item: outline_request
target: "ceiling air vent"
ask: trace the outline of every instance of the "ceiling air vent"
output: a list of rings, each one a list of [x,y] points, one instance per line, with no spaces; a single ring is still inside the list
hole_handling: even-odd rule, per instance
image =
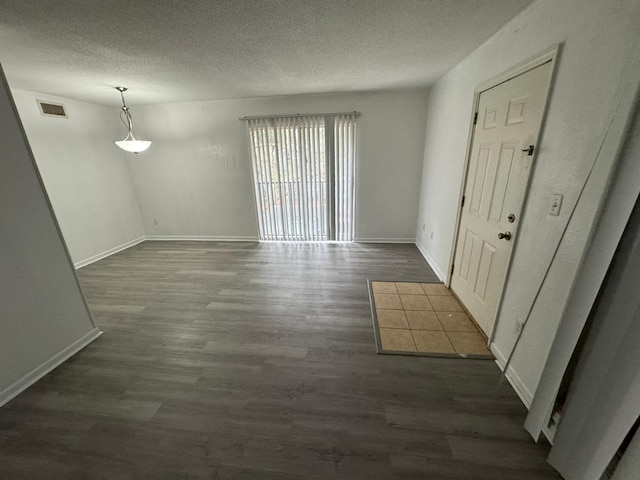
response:
[[[66,110],[63,104],[59,104],[40,100],[36,100],[40,108],[41,114],[44,116],[49,116],[56,117],[67,118]]]

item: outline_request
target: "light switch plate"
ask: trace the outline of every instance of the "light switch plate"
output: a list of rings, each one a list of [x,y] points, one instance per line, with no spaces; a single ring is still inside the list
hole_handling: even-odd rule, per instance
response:
[[[563,194],[552,194],[549,205],[548,214],[554,216],[559,216],[563,199]]]

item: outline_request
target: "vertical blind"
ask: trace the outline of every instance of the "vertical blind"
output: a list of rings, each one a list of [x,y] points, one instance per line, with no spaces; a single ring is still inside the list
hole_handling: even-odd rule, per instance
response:
[[[287,118],[260,118],[247,120],[260,234],[261,240],[284,241],[349,241],[353,240],[354,206],[355,127],[355,115],[340,115],[335,117],[313,116],[299,116]]]
[[[339,241],[351,241],[353,237],[354,211],[354,184],[355,148],[355,115],[341,115],[335,117],[334,128],[334,153],[336,171],[335,180],[335,239]]]

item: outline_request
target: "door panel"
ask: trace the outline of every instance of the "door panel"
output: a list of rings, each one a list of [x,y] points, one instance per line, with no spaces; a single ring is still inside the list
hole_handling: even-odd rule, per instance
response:
[[[492,196],[491,204],[489,212],[489,221],[498,226],[501,224],[503,214],[505,205],[507,189],[511,176],[512,166],[516,150],[516,144],[509,142],[502,144],[499,157]]]
[[[464,195],[467,200],[462,211],[451,282],[451,287],[473,317],[487,335],[491,333],[519,221],[533,157],[524,151],[529,145],[536,145],[551,75],[551,63],[547,63],[481,93],[478,106],[478,121],[474,130]],[[498,234],[509,231],[512,235],[511,240],[498,238]],[[509,215],[515,215],[514,223],[508,221]]]
[[[484,302],[492,263],[497,248],[485,241],[484,240],[480,256],[480,260],[476,285],[474,290],[477,297]]]
[[[469,284],[469,279],[468,277],[470,269],[470,263],[472,256],[472,251],[473,247],[476,237],[475,233],[467,229],[465,233],[464,248],[462,254],[462,260],[460,264],[460,277]]]
[[[485,192],[484,186],[486,179],[487,168],[491,150],[491,144],[485,144],[480,147],[475,164],[475,171],[473,177],[473,182],[471,188],[471,203],[470,212],[480,217],[482,198]]]

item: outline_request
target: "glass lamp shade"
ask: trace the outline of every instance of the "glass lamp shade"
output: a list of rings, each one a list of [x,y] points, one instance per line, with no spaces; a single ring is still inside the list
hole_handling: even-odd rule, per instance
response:
[[[129,109],[125,104],[124,93],[127,89],[124,87],[115,87],[120,93],[123,104],[121,108],[121,120],[124,122],[122,115],[126,118],[126,124],[128,131],[126,138],[123,140],[114,142],[119,148],[132,153],[137,154],[148,149],[152,142],[150,141],[139,140],[134,136],[131,115]]]
[[[148,141],[132,139],[127,138],[127,139],[120,141],[115,141],[114,143],[123,150],[137,154],[144,151],[148,149],[152,142]]]

